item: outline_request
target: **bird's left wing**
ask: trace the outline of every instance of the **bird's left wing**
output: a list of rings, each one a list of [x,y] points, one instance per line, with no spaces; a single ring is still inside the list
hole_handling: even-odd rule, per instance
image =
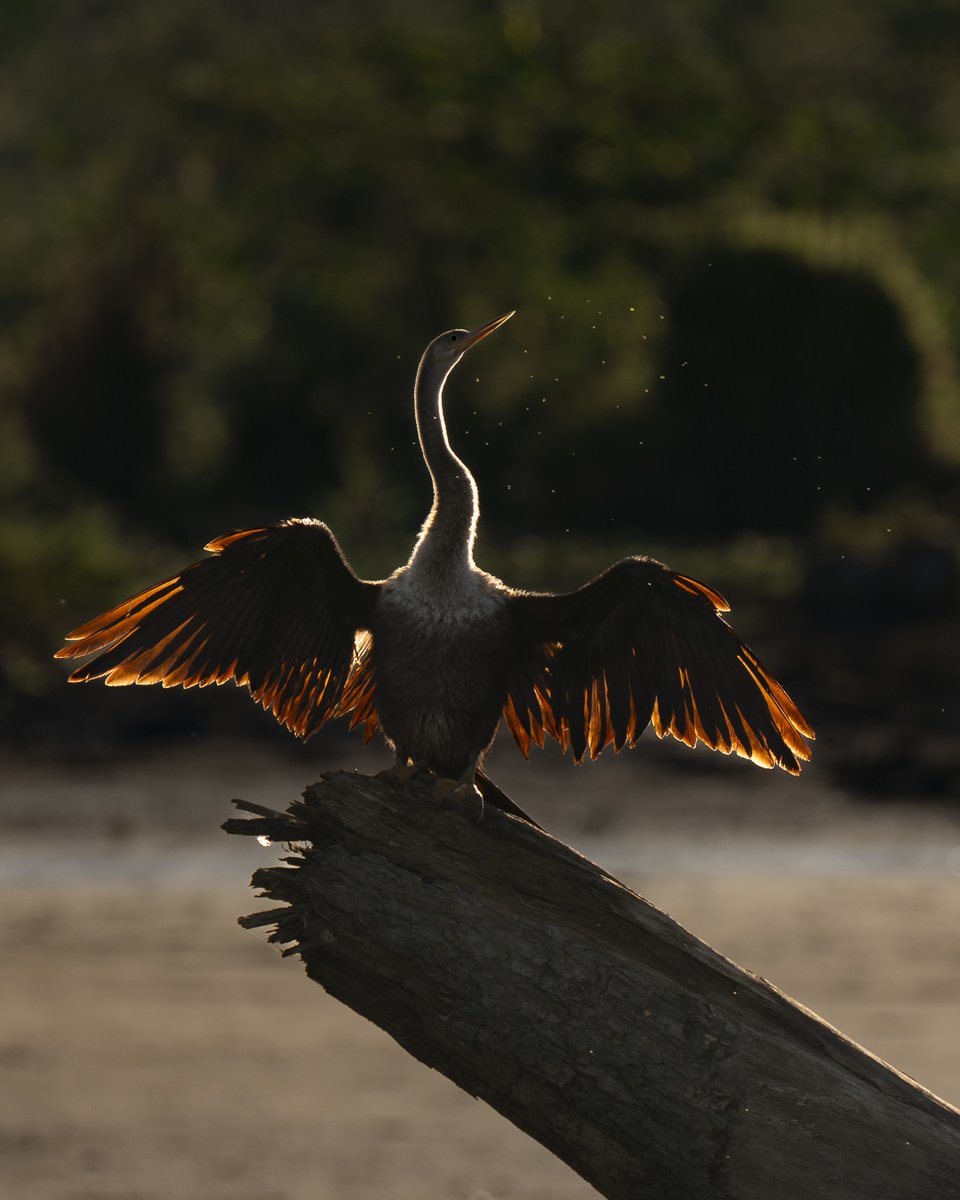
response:
[[[233,533],[207,544],[210,556],[131,598],[70,633],[57,658],[98,656],[70,674],[71,683],[103,678],[108,685],[139,684],[192,687],[234,681],[295,734],[306,738],[337,713],[353,661],[356,634],[369,628],[380,585],[360,580],[349,567],[332,532],[321,521],[289,520],[277,525]]]
[[[659,737],[669,734],[693,747],[698,741],[724,753],[736,753],[766,767],[778,766],[794,774],[811,755],[805,740],[815,734],[789,695],[719,614],[729,610],[724,598],[708,587],[647,558],[626,558],[577,591],[561,595],[514,593],[509,600],[516,644],[505,717],[524,754],[532,741],[542,745],[544,733],[554,737],[580,761],[587,751],[595,758],[606,745],[634,744],[649,722]]]

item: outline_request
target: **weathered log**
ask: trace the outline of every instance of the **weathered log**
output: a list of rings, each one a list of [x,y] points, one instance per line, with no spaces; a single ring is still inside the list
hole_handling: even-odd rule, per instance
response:
[[[436,805],[428,788],[415,780],[400,790],[378,780],[339,771],[325,776],[282,814],[237,800],[253,817],[225,822],[226,830],[295,844],[287,865],[257,870],[252,883],[281,907],[240,919],[245,927],[273,925],[272,939],[301,956],[310,979],[391,1034],[410,1053],[490,1105],[569,1164],[608,1198],[679,1200],[955,1200],[960,1192],[960,1112],[885,1064],[766,982],[731,963],[593,864],[551,837],[490,807],[478,826]]]

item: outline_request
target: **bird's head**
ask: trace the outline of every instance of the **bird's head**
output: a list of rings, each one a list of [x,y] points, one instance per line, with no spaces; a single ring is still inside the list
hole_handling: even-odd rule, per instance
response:
[[[456,329],[445,332],[431,342],[427,347],[423,357],[423,366],[434,365],[451,370],[467,351],[507,322],[514,314],[514,310],[485,325],[471,331]]]

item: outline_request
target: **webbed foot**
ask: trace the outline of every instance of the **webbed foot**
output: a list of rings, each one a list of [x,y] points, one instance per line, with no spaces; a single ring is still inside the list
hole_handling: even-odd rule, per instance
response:
[[[397,761],[391,766],[377,773],[375,777],[396,786],[400,786],[408,782],[418,773],[424,769],[421,764]]]
[[[450,808],[460,813],[473,824],[479,824],[483,818],[485,807],[483,796],[472,780],[453,780],[437,776],[433,785],[433,795],[440,808]]]

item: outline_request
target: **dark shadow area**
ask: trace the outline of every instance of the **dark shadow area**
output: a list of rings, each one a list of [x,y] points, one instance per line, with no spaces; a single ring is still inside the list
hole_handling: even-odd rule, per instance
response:
[[[818,268],[785,253],[766,250],[736,251],[717,247],[678,274],[668,285],[669,325],[662,352],[662,381],[652,410],[650,437],[660,450],[658,479],[650,481],[659,499],[658,514],[666,533],[678,537],[722,536],[738,529],[809,534],[830,506],[870,508],[903,484],[929,473],[919,428],[920,360],[896,303],[863,273]]]
[[[155,242],[121,263],[92,260],[88,267],[77,269],[67,281],[48,317],[48,331],[38,344],[18,402],[41,467],[47,505],[53,500],[55,511],[81,498],[99,501],[133,523],[152,523],[157,512],[169,504],[170,482],[164,470],[167,445],[165,408],[174,359],[168,346],[152,336],[150,311],[170,304],[171,282],[161,265]]]

